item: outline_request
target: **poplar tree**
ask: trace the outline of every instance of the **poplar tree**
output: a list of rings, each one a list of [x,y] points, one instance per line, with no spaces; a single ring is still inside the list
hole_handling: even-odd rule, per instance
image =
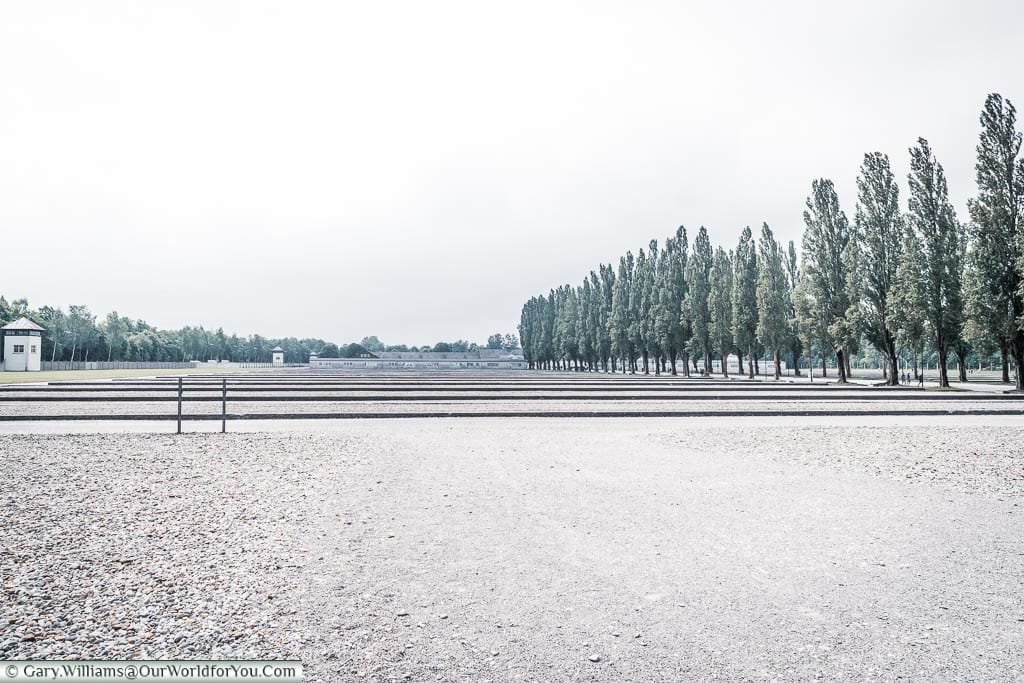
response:
[[[674,342],[683,362],[684,376],[690,377],[688,348],[693,334],[693,328],[686,303],[689,290],[689,282],[687,274],[689,261],[689,245],[688,236],[684,226],[680,226],[676,232],[676,245],[675,258],[677,262],[674,267],[678,271],[677,289],[675,293],[675,312],[677,320],[674,330],[675,337]]]
[[[599,270],[601,309],[599,316],[597,333],[599,341],[598,345],[599,353],[606,372],[610,370],[614,373],[614,360],[612,356],[612,344],[609,323],[613,307],[613,293],[615,285],[615,272],[611,264],[600,264]]]
[[[756,295],[758,274],[757,265],[757,250],[750,227],[746,226],[742,232],[735,251],[732,296],[733,335],[737,350],[739,372],[743,373],[743,353],[747,353],[749,364],[749,377],[754,378],[754,360],[758,315],[758,308]]]
[[[684,276],[687,244],[685,229],[680,225],[674,237],[669,237],[666,241],[665,249],[660,252],[658,265],[656,286],[657,294],[654,315],[655,336],[662,356],[667,359],[671,374],[677,375],[676,362],[684,340],[680,312],[685,293],[685,280]]]
[[[899,190],[887,156],[879,152],[865,154],[857,181],[858,197],[855,219],[858,237],[861,243],[861,287],[865,305],[863,309],[865,337],[884,357],[888,366],[887,385],[898,385],[899,379],[898,359],[896,349],[896,332],[891,324],[889,312],[903,240],[902,219],[899,206]]]
[[[704,360],[704,368],[702,374],[706,376],[710,373],[711,364],[710,313],[708,304],[710,292],[710,275],[713,262],[712,247],[706,230],[702,225],[694,241],[692,253],[688,263],[687,272],[688,291],[685,303],[685,316],[692,326],[694,351],[701,354]]]
[[[890,326],[897,331],[897,340],[910,349],[913,375],[916,380],[919,376],[919,361],[922,357],[924,340],[928,332],[924,300],[924,277],[923,273],[924,257],[917,235],[909,225],[907,218],[903,232],[903,242],[888,314]]]
[[[790,240],[788,245],[786,265],[787,279],[787,284],[789,292],[789,336],[786,344],[792,359],[794,375],[800,376],[799,360],[803,353],[803,346],[801,336],[798,332],[798,321],[794,295],[800,280],[800,271],[798,265],[798,258],[794,242]]]
[[[709,281],[710,290],[709,301],[710,325],[710,338],[721,359],[721,368],[723,376],[728,377],[727,359],[734,346],[733,336],[732,303],[733,275],[732,252],[726,252],[720,245],[715,251]]]
[[[962,324],[962,274],[964,241],[952,205],[949,201],[947,185],[942,166],[937,161],[926,139],[919,138],[917,146],[910,149],[911,169],[908,179],[910,192],[909,205],[911,226],[923,247],[923,300],[925,316],[929,323],[938,357],[940,387],[949,387],[947,366],[949,353],[960,340]]]
[[[1024,160],[1020,155],[1023,134],[1016,128],[1016,112],[1012,103],[997,94],[990,94],[986,99],[980,119],[982,129],[977,147],[976,176],[979,195],[969,202],[975,248],[973,256],[977,279],[977,300],[971,303],[971,316],[974,324],[984,330],[998,341],[1003,358],[1003,380],[1009,381],[1007,355],[1012,355],[1017,368],[1016,389],[1024,390],[1024,279]],[[1006,318],[1013,321],[1008,326]]]
[[[608,323],[611,340],[611,351],[613,355],[613,371],[614,369],[614,356],[621,360],[623,373],[627,372],[627,365],[632,368],[632,349],[630,339],[630,294],[633,264],[633,255],[628,251],[626,256],[620,258],[617,275],[614,282],[611,314]]]
[[[806,228],[803,237],[803,271],[805,279],[801,298],[803,315],[807,328],[822,342],[822,349],[831,348],[836,356],[839,374],[839,383],[847,383],[847,354],[851,341],[847,333],[849,329],[846,318],[849,308],[847,268],[848,264],[847,247],[853,236],[845,213],[841,210],[833,182],[827,179],[819,179],[812,182],[812,195],[806,199],[806,209],[803,215]]]
[[[766,222],[762,227],[761,235],[758,244],[758,277],[756,285],[756,300],[760,315],[756,330],[757,336],[761,342],[772,354],[775,380],[781,379],[781,350],[786,343],[790,334],[789,322],[791,305],[788,279],[785,269],[782,249]]]

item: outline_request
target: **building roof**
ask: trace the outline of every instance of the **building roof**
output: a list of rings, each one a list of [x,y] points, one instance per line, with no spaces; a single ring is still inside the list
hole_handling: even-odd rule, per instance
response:
[[[26,317],[22,317],[0,328],[0,330],[11,331],[35,331],[44,332],[45,329]]]
[[[285,350],[280,346],[279,345],[272,349],[272,352],[282,352]]]
[[[465,352],[383,352],[379,354],[380,359],[387,360],[486,360],[495,361],[499,360],[516,361],[525,359],[520,350],[510,352],[500,349],[480,349],[476,351]]]

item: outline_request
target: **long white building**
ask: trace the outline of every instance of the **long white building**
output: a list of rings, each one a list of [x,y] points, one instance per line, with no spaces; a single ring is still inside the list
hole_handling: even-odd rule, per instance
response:
[[[311,353],[309,364],[311,369],[329,370],[382,369],[398,370],[403,369],[427,369],[448,370],[471,369],[527,369],[527,363],[520,350],[510,351],[490,349],[481,349],[477,351],[465,352],[380,352],[357,358],[321,358]]]

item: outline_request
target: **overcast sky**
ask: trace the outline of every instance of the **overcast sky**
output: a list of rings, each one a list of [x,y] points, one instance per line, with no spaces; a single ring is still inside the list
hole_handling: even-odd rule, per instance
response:
[[[243,334],[315,336],[342,343],[376,333],[384,342],[417,344],[514,330],[523,300],[563,282],[578,283],[591,269],[686,225],[692,236],[703,223],[715,242],[733,246],[742,227],[767,221],[781,238],[800,241],[803,203],[814,177],[834,178],[845,210],[853,215],[856,172],[865,151],[888,152],[905,189],[907,148],[924,135],[944,165],[960,217],[974,188],[973,156],[984,95],[997,90],[1024,108],[1024,3],[1017,1],[619,3],[367,2],[0,2],[0,293],[39,305],[87,304],[98,314],[114,309],[164,328],[196,323]]]

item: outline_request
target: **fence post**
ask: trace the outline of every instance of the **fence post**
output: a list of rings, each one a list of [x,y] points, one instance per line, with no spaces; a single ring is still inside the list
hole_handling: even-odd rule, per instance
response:
[[[183,391],[182,378],[178,377],[177,404],[177,434],[182,434],[182,397]]]
[[[227,393],[226,378],[222,378],[222,433],[226,433],[226,395]]]

